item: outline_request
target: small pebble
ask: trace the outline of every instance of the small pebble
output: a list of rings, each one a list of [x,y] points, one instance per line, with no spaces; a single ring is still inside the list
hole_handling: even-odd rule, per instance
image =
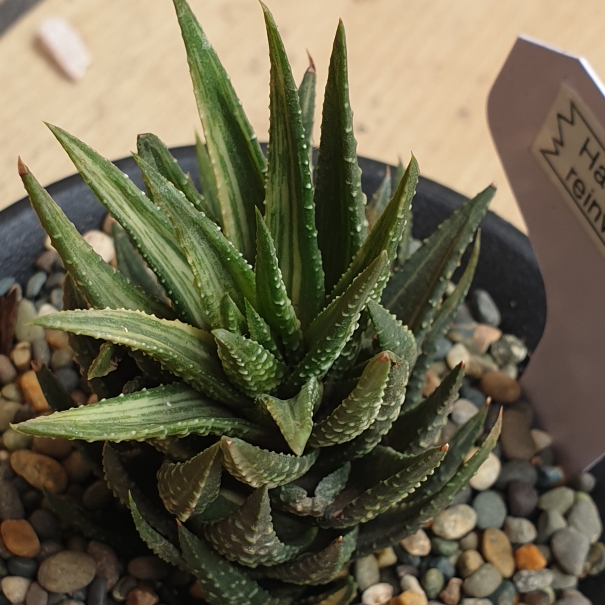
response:
[[[493,593],[488,596],[488,599],[495,605],[514,605],[517,601],[518,598],[517,591],[514,584],[508,580],[503,580],[498,588]]]
[[[412,590],[408,590],[403,592],[399,595],[393,598],[389,601],[389,605],[428,605],[428,600],[425,594],[423,593]]]
[[[502,372],[498,371],[487,371],[481,377],[480,383],[482,392],[487,396],[491,397],[494,401],[505,404],[514,403],[519,399],[521,392],[518,382]]]
[[[41,541],[52,540],[61,540],[61,532],[59,522],[53,513],[45,509],[40,508],[34,511],[29,517],[29,521]]]
[[[507,517],[504,526],[504,530],[512,544],[525,544],[533,542],[537,536],[537,530],[534,524],[527,519],[519,517]]]
[[[34,578],[38,567],[38,562],[34,558],[13,557],[8,560],[7,565],[10,575],[12,575],[29,578]]]
[[[22,519],[25,515],[25,511],[18,492],[12,483],[13,482],[1,480],[0,483],[0,521],[16,519]]]
[[[463,586],[463,590],[466,595],[473,597],[486,597],[494,592],[498,587],[502,580],[502,576],[494,566],[488,563],[485,563],[469,577],[464,580]]]
[[[482,553],[486,561],[494,565],[502,577],[509,578],[513,575],[515,568],[515,562],[513,557],[512,546],[508,537],[504,532],[498,529],[489,528],[484,532],[482,540]]]
[[[513,480],[508,483],[507,496],[509,511],[512,516],[519,517],[525,517],[530,515],[535,509],[538,503],[539,498],[537,490],[531,484],[518,480]]]
[[[605,544],[599,542],[592,544],[584,566],[584,571],[591,576],[597,575],[605,570]]]
[[[47,605],[49,596],[47,592],[36,582],[32,582],[30,585],[26,596],[25,605]]]
[[[30,342],[24,341],[26,342],[21,342],[16,345],[11,352],[10,357],[15,367],[19,372],[23,372],[29,369],[30,367],[32,357],[31,346]]]
[[[574,504],[575,494],[571,488],[565,486],[561,486],[548,491],[539,497],[538,507],[542,510],[555,511],[565,515]]]
[[[448,352],[446,356],[446,361],[449,368],[453,369],[461,363],[466,364],[470,359],[470,354],[467,348],[461,343],[456,343]]]
[[[456,540],[461,538],[475,527],[477,515],[473,508],[466,504],[459,504],[444,510],[434,519],[432,529],[435,534],[446,539]]]
[[[515,563],[518,570],[529,570],[536,571],[545,568],[548,563],[536,545],[532,544],[525,544],[516,550],[514,554]]]
[[[461,578],[465,579],[481,567],[486,562],[478,551],[469,549],[463,552],[459,557],[457,561],[458,571]]]
[[[519,592],[524,593],[544,589],[551,585],[553,578],[553,572],[549,569],[536,570],[538,571],[522,570],[518,571],[513,575],[513,580]]]
[[[2,436],[2,443],[7,451],[11,452],[15,452],[19,450],[26,450],[30,447],[32,438],[31,436],[20,433],[9,427]]]
[[[461,426],[477,414],[479,410],[473,403],[466,399],[460,397],[454,404],[450,416],[451,419],[456,425]]]
[[[555,605],[592,605],[590,601],[579,592],[574,590],[575,591],[566,591],[560,599],[555,602]]]
[[[12,553],[17,556],[29,558],[36,557],[40,550],[40,543],[38,537],[29,522],[23,519],[17,519],[13,520],[5,520],[0,525],[0,533],[5,546]]]
[[[78,449],[74,449],[62,462],[62,465],[66,472],[70,482],[75,483],[82,483],[92,475],[92,469],[89,462]]]
[[[42,587],[51,592],[60,593],[70,593],[86,586],[91,583],[96,573],[95,562],[87,553],[72,551],[62,551],[45,559],[40,566],[37,577],[38,581]]]
[[[362,594],[362,605],[381,605],[389,601],[393,594],[393,586],[388,583],[379,583],[371,586],[364,590]]]
[[[590,542],[587,537],[582,534],[575,529],[568,527],[556,531],[552,536],[551,545],[553,555],[564,572],[578,576],[582,573],[584,563],[588,555],[590,548]]]
[[[461,595],[462,579],[458,578],[451,578],[448,583],[444,590],[439,594],[439,599],[446,605],[458,605]]]
[[[66,489],[68,479],[67,474],[61,464],[52,458],[47,456],[26,450],[21,450],[11,454],[10,462],[13,469],[18,475],[22,477],[33,487],[40,490],[45,489],[54,493],[60,493]]]
[[[453,540],[448,540],[436,536],[431,539],[431,551],[433,554],[445,556],[450,556],[458,551],[459,543]]]
[[[535,445],[530,430],[530,420],[522,411],[515,409],[508,409],[504,411],[501,436],[500,440],[504,454],[509,459],[530,460],[535,454]]]
[[[479,543],[479,538],[477,532],[471,532],[465,536],[461,539],[459,543],[460,547],[463,551],[468,550],[477,550]]]
[[[62,349],[58,349],[53,352],[51,356],[50,365],[51,369],[55,372],[61,368],[70,367],[73,365],[73,352],[67,348]]]
[[[596,484],[596,478],[591,473],[585,472],[577,475],[572,478],[570,482],[570,486],[574,489],[585,492],[590,493],[594,488]]]
[[[373,585],[379,583],[380,579],[380,572],[377,560],[374,555],[370,555],[363,557],[361,557],[355,561],[354,571],[357,584],[362,592]]]
[[[61,367],[54,372],[55,376],[58,381],[64,389],[66,391],[69,393],[75,390],[79,386],[80,380],[80,376],[77,371],[72,368],[68,367]]]
[[[520,460],[512,460],[504,463],[497,481],[495,487],[500,490],[505,490],[510,482],[514,480],[522,481],[535,487],[538,477],[538,472],[535,466],[530,463],[531,462]]]
[[[0,583],[3,593],[11,604],[20,604],[24,602],[31,583],[31,580],[25,578],[14,576],[3,577]]]
[[[23,393],[26,402],[30,404],[37,412],[43,412],[49,410],[50,407],[43,393],[36,375],[35,371],[30,370],[21,375],[20,379],[20,383]]]
[[[400,542],[401,546],[410,554],[418,556],[427,556],[431,551],[431,542],[423,529],[419,529],[416,533],[406,538]]]
[[[577,576],[563,572],[557,565],[553,565],[551,569],[553,576],[551,587],[556,590],[572,589],[576,587],[578,583],[578,579]]]
[[[128,564],[128,573],[139,580],[162,580],[169,574],[169,567],[164,561],[153,555],[135,557]]]
[[[490,352],[493,357],[499,366],[505,366],[511,364],[515,364],[519,363],[525,359],[527,355],[527,348],[518,338],[513,335],[508,334],[503,336],[500,340],[490,346]]]
[[[49,364],[51,355],[49,346],[45,339],[38,339],[32,342],[32,351],[33,359],[39,363],[47,365]]]
[[[126,605],[155,605],[159,600],[158,596],[150,589],[137,587],[130,592],[126,600]]]
[[[545,449],[552,445],[552,438],[547,432],[535,428],[530,431],[536,448],[536,452],[540,452]]]
[[[378,562],[379,568],[386,568],[391,567],[397,563],[397,555],[392,547],[387,547],[376,553],[376,557]]]
[[[15,284],[15,279],[9,276],[7,277],[0,278],[0,296],[5,296],[13,284]]]
[[[537,486],[544,489],[560,485],[565,481],[565,474],[562,468],[557,466],[542,465],[539,470]]]
[[[0,355],[0,384],[5,385],[13,382],[17,376],[17,371],[11,361],[9,357],[5,355]]]
[[[32,300],[36,298],[42,289],[47,280],[47,275],[44,271],[40,271],[31,276],[26,284],[25,293],[26,298],[28,298]]]
[[[421,583],[426,595],[428,599],[432,599],[436,598],[443,588],[445,583],[445,579],[443,574],[438,568],[430,568],[423,574]]]
[[[115,551],[109,546],[103,543],[92,540],[87,547],[87,552],[95,561],[97,571],[97,575],[103,578],[108,591],[111,591],[118,582],[120,573],[120,565]]]
[[[39,326],[29,325],[37,316],[37,311],[33,302],[23,298],[18,304],[17,313],[17,317],[15,327],[15,337],[19,342],[24,341],[32,342],[33,341],[40,338],[44,338],[45,333],[43,328]]]
[[[586,493],[582,492],[575,493],[575,501],[567,517],[568,525],[578,531],[589,539],[590,543],[595,543],[601,535],[603,528],[598,509],[590,496]]]
[[[503,497],[498,492],[491,490],[487,490],[478,494],[473,503],[473,507],[477,514],[477,522],[476,524],[479,529],[496,528],[502,527],[506,518],[507,510]]]
[[[538,530],[537,542],[542,543],[547,543],[548,541],[555,532],[566,527],[567,525],[565,518],[557,511],[543,511],[538,518],[537,530]]]
[[[480,323],[475,328],[473,335],[473,341],[475,345],[475,350],[482,355],[486,353],[491,345],[499,340],[503,333],[497,328],[486,324]]]
[[[469,304],[472,311],[473,315],[479,322],[495,327],[499,326],[501,319],[501,315],[499,310],[491,296],[487,291],[480,289],[476,289],[470,294]]]
[[[127,575],[119,580],[115,585],[111,591],[111,595],[116,601],[121,602],[125,601],[129,592],[135,588],[137,584],[137,580],[131,576]]]

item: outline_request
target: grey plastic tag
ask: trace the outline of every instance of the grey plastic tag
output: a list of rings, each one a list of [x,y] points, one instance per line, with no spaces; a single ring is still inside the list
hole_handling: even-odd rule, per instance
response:
[[[528,227],[529,235],[543,275],[547,301],[547,319],[544,334],[522,378],[523,390],[536,409],[539,423],[552,435],[563,465],[570,474],[587,468],[602,457],[605,451],[605,390],[602,379],[605,368],[605,127],[605,99],[603,86],[585,60],[558,51],[526,38],[518,38],[490,93],[488,104],[488,120],[495,144]]]

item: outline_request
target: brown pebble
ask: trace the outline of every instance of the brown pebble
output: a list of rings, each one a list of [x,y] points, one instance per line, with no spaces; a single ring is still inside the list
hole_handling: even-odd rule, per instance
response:
[[[449,581],[446,587],[439,595],[440,600],[446,605],[458,605],[461,597],[461,587],[463,582],[461,578],[452,577]]]
[[[424,593],[412,590],[406,590],[399,595],[393,598],[389,601],[389,605],[427,605],[427,598]]]
[[[485,324],[478,324],[473,333],[473,342],[479,354],[485,354],[489,348],[490,345],[500,339],[502,335],[502,331],[492,326]]]
[[[10,353],[10,357],[14,365],[19,372],[24,372],[30,369],[31,359],[32,359],[31,342],[25,341],[17,344]]]
[[[17,372],[11,361],[9,357],[4,355],[0,355],[0,384],[5,385],[13,382],[17,376]]]
[[[482,553],[486,560],[493,565],[504,578],[508,578],[512,577],[515,571],[515,563],[512,551],[512,546],[508,537],[503,531],[492,528],[487,528],[483,534],[482,547]]]
[[[36,533],[31,525],[28,521],[21,519],[3,521],[0,525],[0,531],[4,544],[8,550],[16,556],[30,558],[36,557],[40,551],[40,542]]]
[[[433,393],[440,384],[441,382],[438,375],[431,369],[429,369],[426,374],[425,383],[422,392],[423,397],[427,397]]]
[[[522,570],[530,570],[534,571],[542,569],[546,567],[547,563],[546,559],[536,545],[532,544],[525,544],[515,551],[514,556],[517,569]]]
[[[167,564],[156,556],[150,555],[133,558],[129,563],[127,568],[128,573],[137,579],[142,580],[160,580],[165,578],[169,572],[169,568]]]
[[[126,605],[155,605],[159,600],[158,596],[151,591],[137,587],[132,590],[129,593],[126,601]]]
[[[84,587],[91,583],[96,573],[95,561],[88,555],[84,553],[65,550],[49,557],[43,561],[38,570],[37,579],[40,585],[50,592],[63,593],[69,593]]]
[[[60,463],[50,457],[27,450],[19,450],[11,454],[10,462],[13,469],[18,475],[22,477],[31,485],[37,489],[45,489],[54,493],[60,493],[64,491],[68,482],[68,478],[67,473]]]
[[[92,474],[92,469],[90,463],[77,448],[70,453],[62,462],[63,466],[66,471],[70,481],[73,483],[80,483],[86,480]]]
[[[69,347],[69,335],[65,332],[57,330],[51,329],[46,329],[46,340],[49,345],[52,349],[60,349]]]
[[[31,405],[37,412],[43,412],[51,409],[43,393],[34,370],[27,370],[20,378],[20,385],[24,395],[25,401]]]
[[[120,565],[115,551],[109,546],[103,543],[92,540],[88,545],[86,551],[94,560],[96,565],[97,575],[101,577],[105,582],[108,592],[115,586],[119,579],[119,569]]]
[[[482,375],[480,383],[481,389],[485,395],[491,397],[496,401],[500,403],[513,403],[519,399],[521,392],[518,382],[502,372],[498,371],[488,371]]]
[[[32,450],[38,453],[46,455],[56,459],[63,459],[73,448],[73,443],[67,439],[57,438],[58,439],[34,436],[32,442]]]
[[[461,578],[466,579],[481,567],[485,562],[479,552],[475,550],[470,549],[463,552],[459,557],[457,561],[458,570]]]
[[[86,405],[86,404],[88,400],[88,396],[83,392],[79,390],[75,390],[70,393],[70,394],[75,403],[79,406],[81,406]]]
[[[205,594],[201,585],[197,579],[189,588],[189,592],[190,596],[197,600],[205,600]]]

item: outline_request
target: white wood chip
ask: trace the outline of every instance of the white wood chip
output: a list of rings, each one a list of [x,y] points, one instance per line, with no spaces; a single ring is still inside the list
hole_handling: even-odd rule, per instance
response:
[[[64,19],[60,17],[47,17],[39,26],[37,32],[37,38],[43,49],[68,77],[74,81],[78,81],[83,78],[91,62],[91,56],[78,32]]]

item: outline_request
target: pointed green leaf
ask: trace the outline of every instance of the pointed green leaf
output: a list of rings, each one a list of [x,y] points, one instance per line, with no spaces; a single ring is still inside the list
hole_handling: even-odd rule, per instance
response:
[[[202,141],[196,131],[195,138],[196,155],[198,162],[199,176],[202,190],[207,207],[207,213],[209,217],[222,227],[222,221],[220,205],[215,178],[210,159],[206,145]]]
[[[316,207],[319,245],[323,261],[326,291],[330,292],[343,275],[366,237],[367,223],[365,216],[366,199],[361,187],[361,171],[358,165],[356,150],[357,144],[353,131],[353,115],[350,105],[348,86],[347,55],[344,25],[340,20],[333,46],[324,100],[319,151],[316,169],[316,182],[314,200]]]
[[[121,504],[128,507],[132,497],[136,500],[137,506],[149,524],[153,526],[155,530],[172,539],[176,538],[176,528],[173,520],[162,507],[161,501],[157,500],[157,505],[146,495],[140,487],[130,476],[124,465],[122,457],[116,448],[109,443],[105,443],[102,454],[103,472],[106,483]]]
[[[167,300],[164,290],[159,284],[154,274],[152,273],[139,253],[133,245],[123,228],[116,221],[112,227],[112,233],[114,240],[114,244],[118,271],[134,284],[140,288],[149,295],[163,301]]]
[[[203,316],[195,291],[191,288],[192,274],[185,257],[175,241],[173,229],[164,215],[131,180],[114,165],[75,137],[55,126],[48,126],[66,151],[87,184],[107,209],[127,232],[144,259],[157,276],[172,301],[180,318],[197,327],[204,327],[207,319]]]
[[[269,413],[279,428],[287,443],[295,454],[302,455],[313,427],[313,414],[321,399],[322,389],[320,383],[315,379],[310,379],[301,389],[297,395],[291,399],[283,400],[267,395],[262,395],[255,401]]]
[[[274,531],[268,490],[266,486],[254,491],[246,500],[240,508],[224,519],[205,528],[205,536],[218,552],[229,560],[252,568],[262,565],[277,565],[292,558],[298,554],[303,546],[307,545],[309,536],[298,544],[294,545],[289,545],[282,542]]]
[[[278,502],[290,512],[297,515],[318,517],[323,515],[327,507],[332,504],[337,496],[344,488],[348,480],[352,464],[348,462],[333,472],[324,477],[318,484],[315,489],[314,496],[310,497],[304,489],[294,484],[287,484],[274,490]]]
[[[395,192],[391,200],[356,254],[344,274],[330,294],[331,299],[341,295],[349,286],[358,274],[372,263],[386,250],[387,266],[394,260],[409,217],[409,213],[419,176],[419,171],[416,159],[412,156],[404,177]],[[389,278],[389,272],[386,268],[376,289],[373,298],[379,300],[383,289]]]
[[[297,351],[302,341],[301,327],[293,306],[286,290],[272,237],[259,211],[256,212],[257,229],[256,234],[257,256],[255,269],[257,301],[259,313],[280,338],[289,352],[293,353]]]
[[[310,327],[306,336],[308,340],[309,350],[303,359],[294,369],[287,382],[287,388],[295,389],[310,378],[314,377],[321,380],[338,357],[357,327],[360,315],[377,283],[386,268],[386,254],[383,253],[356,278],[344,294],[335,300],[318,316]]]
[[[221,210],[222,224],[226,235],[250,263],[254,258],[254,207],[262,208],[265,195],[264,182],[265,160],[255,134],[246,117],[228,76],[193,13],[185,0],[173,0],[186,49],[193,87],[203,128]]]
[[[314,62],[308,53],[309,64],[298,90],[298,94],[303,126],[305,134],[306,143],[309,151],[309,162],[312,158],[313,136],[314,115],[315,109],[316,85],[317,77]]]
[[[88,379],[99,378],[107,376],[110,373],[116,370],[118,365],[117,356],[119,352],[119,348],[117,345],[110,343],[103,343],[100,348],[98,355],[90,366],[87,373]]]
[[[356,546],[357,534],[357,527],[333,540],[327,547],[315,554],[305,554],[295,560],[274,567],[266,568],[265,573],[268,577],[275,578],[290,583],[301,585],[319,585],[328,583],[335,579],[349,561]]]
[[[395,420],[399,415],[405,396],[405,387],[409,373],[409,364],[403,360],[397,360],[392,365],[387,385],[383,397],[383,401],[377,416],[373,423],[360,435],[351,441],[343,444],[331,447],[326,454],[331,467],[335,468],[349,461],[363,456],[374,449],[382,440],[383,436],[389,432]]]
[[[179,526],[179,537],[182,554],[190,570],[200,582],[206,601],[211,605],[276,605],[280,604],[273,598],[241,569],[233,565],[215,551],[203,538],[195,536],[183,526]]]
[[[182,437],[191,434],[206,435],[210,434],[239,436],[255,440],[264,436],[264,432],[251,422],[234,417],[225,409],[182,383],[137,392],[83,407],[55,413],[49,416],[41,416],[12,427],[20,432],[31,435],[93,441],[141,441],[153,438],[163,438],[173,435]]]
[[[164,462],[158,472],[158,490],[167,511],[176,516],[180,521],[184,522],[193,514],[198,514],[203,512],[207,506],[217,498],[220,487],[222,466],[220,449],[219,445],[215,444],[187,461],[182,463]]]
[[[230,379],[232,383],[248,396],[253,397],[272,391],[280,382],[284,374],[284,366],[268,351],[258,343],[242,336],[222,329],[212,331],[218,347],[218,354],[221,360],[225,373]]]
[[[282,361],[283,359],[274,339],[269,326],[249,302],[246,298],[245,302],[246,310],[246,320],[250,337],[252,339],[269,351],[278,359]]]
[[[330,527],[340,528],[353,526],[373,519],[415,491],[419,484],[427,479],[442,462],[448,447],[444,446],[432,449],[414,458],[404,458],[401,463],[403,468],[386,479],[382,480],[355,498],[340,511],[332,515],[326,522]],[[380,473],[380,467],[375,467]]]
[[[225,293],[222,298],[220,305],[220,327],[232,332],[243,336],[248,330],[246,320],[244,316],[227,292]]]
[[[91,246],[85,242],[57,204],[53,200],[24,165],[20,164],[20,174],[32,204],[45,231],[49,234],[52,244],[61,256],[65,267],[92,306],[99,308],[119,308],[140,309],[164,317],[172,318],[173,314],[170,308],[156,299],[151,298],[133,285],[124,277],[95,253]]]
[[[348,605],[353,601],[357,594],[357,586],[351,576],[348,576],[339,581],[327,591],[319,595],[313,596],[298,602],[297,605]]]
[[[462,466],[446,484],[436,494],[429,496],[406,509],[385,514],[363,527],[360,534],[356,556],[363,556],[397,542],[412,534],[425,525],[444,509],[451,504],[458,493],[465,487],[492,450],[496,443],[501,430],[502,418],[501,414],[486,439],[468,462]]]
[[[314,450],[300,457],[292,455],[278,453],[266,450],[250,444],[238,438],[229,438],[225,437],[220,441],[223,454],[223,463],[228,472],[240,481],[256,488],[267,485],[271,488],[289,483],[304,475],[311,467],[317,459],[318,451]]]
[[[185,174],[180,167],[177,161],[164,144],[156,135],[149,133],[137,135],[137,149],[138,153],[145,161],[156,169],[160,174],[174,185],[177,189],[183,193],[190,203],[194,205],[197,210],[211,215],[211,211],[203,196],[198,192],[193,183],[190,176]]]
[[[161,559],[171,564],[184,570],[188,570],[188,566],[183,559],[177,547],[168,540],[147,523],[140,511],[132,495],[129,493],[129,498],[128,505],[136,528],[140,536],[151,551]]]
[[[443,337],[451,324],[460,306],[468,294],[477,265],[480,249],[480,230],[476,236],[474,246],[466,268],[452,294],[444,301],[434,317],[429,329],[422,341],[421,351],[414,366],[408,383],[406,401],[406,409],[412,408],[420,401],[426,378],[426,374],[433,360],[437,347],[438,340]]]
[[[231,385],[222,371],[213,337],[208,333],[176,320],[171,321],[159,319],[137,311],[117,310],[107,310],[101,311],[87,310],[85,311],[68,311],[37,318],[37,323],[45,327],[103,339],[144,353],[161,362],[164,367],[177,376],[181,377],[189,384],[214,399],[231,407],[246,406],[248,402]]]
[[[435,445],[434,441],[447,421],[447,417],[454,403],[458,397],[458,393],[464,378],[463,364],[459,364],[443,380],[433,393],[413,409],[404,411],[397,420],[389,434],[388,441],[394,448],[409,455],[417,454],[429,447]]]
[[[395,359],[389,352],[383,351],[368,362],[357,385],[347,398],[342,401],[329,416],[314,425],[308,444],[311,447],[325,447],[347,442],[355,438],[368,428],[375,420],[379,412],[391,370],[391,366]]]
[[[387,310],[378,303],[372,300],[368,301],[368,310],[372,323],[380,344],[381,349],[391,351],[400,358],[405,359],[412,367],[415,362],[417,354],[417,350],[416,341],[413,334],[406,326]]]
[[[280,267],[289,297],[304,328],[309,325],[322,306],[324,298],[324,279],[316,232],[311,175],[309,165],[309,152],[305,137],[297,91],[282,41],[272,17],[266,6],[263,5],[268,38],[271,67],[270,90],[270,117],[265,221],[273,238]]]
[[[383,298],[384,305],[407,325],[421,342],[437,310],[437,306],[442,297],[449,279],[460,262],[461,257],[487,210],[488,205],[496,192],[491,185],[472,199],[466,202],[445,221],[438,228],[404,264],[402,268],[393,275]]]
[[[220,303],[224,293],[228,293],[237,305],[241,312],[245,311],[243,299],[247,297],[254,306],[256,299],[256,290],[254,273],[251,267],[233,245],[221,232],[219,227],[203,213],[198,212],[172,184],[161,176],[155,169],[140,158],[134,156],[157,203],[165,210],[174,226],[177,238],[194,275],[196,288],[213,327],[220,326]]]
[[[385,175],[383,180],[376,191],[374,193],[371,200],[367,205],[365,210],[369,228],[372,229],[376,222],[383,212],[391,198],[392,194],[392,180],[390,167],[387,165],[385,169]]]

